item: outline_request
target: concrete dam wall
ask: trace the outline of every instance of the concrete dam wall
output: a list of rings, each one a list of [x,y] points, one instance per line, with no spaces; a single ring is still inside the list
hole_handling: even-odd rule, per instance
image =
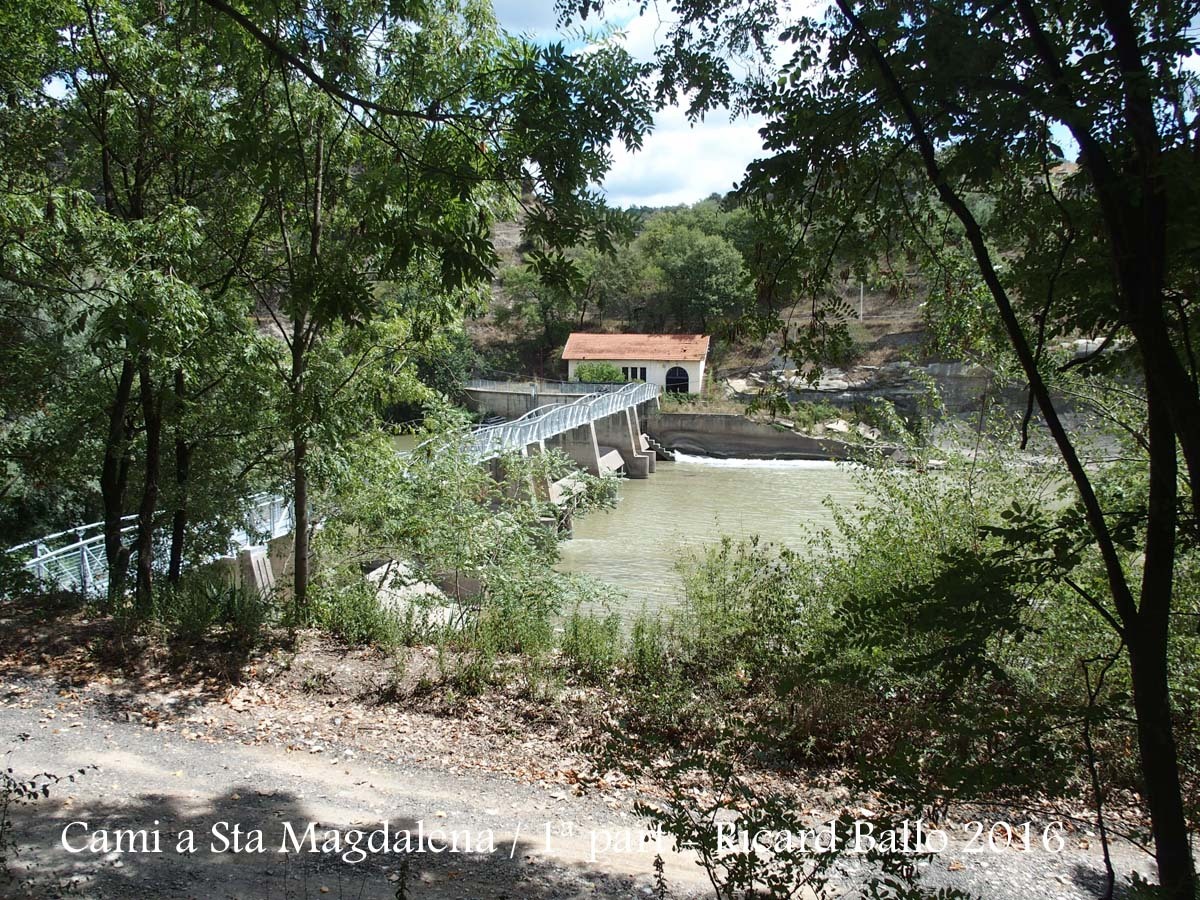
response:
[[[720,458],[815,460],[844,459],[849,457],[852,448],[842,441],[805,436],[767,423],[754,422],[738,414],[666,413],[654,411],[646,416],[646,426],[648,433],[672,450]]]

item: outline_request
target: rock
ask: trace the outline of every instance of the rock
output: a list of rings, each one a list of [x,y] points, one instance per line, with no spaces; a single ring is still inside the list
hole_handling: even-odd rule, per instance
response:
[[[376,595],[381,605],[403,614],[413,610],[415,618],[424,620],[427,624],[450,625],[459,619],[459,608],[434,584],[417,579],[408,565],[399,561],[392,561],[373,570],[366,575],[366,580],[376,587]]]
[[[839,378],[822,377],[818,382],[816,386],[816,390],[821,391],[835,392],[848,390],[850,386],[847,380]]]

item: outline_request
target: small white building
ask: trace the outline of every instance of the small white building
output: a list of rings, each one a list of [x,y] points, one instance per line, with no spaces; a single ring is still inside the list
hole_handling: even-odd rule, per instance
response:
[[[700,393],[704,382],[705,365],[710,339],[707,335],[681,334],[602,334],[577,332],[570,335],[561,357],[568,362],[568,378],[575,381],[578,364],[589,362],[606,362],[618,367],[628,380],[658,384],[665,392]]]

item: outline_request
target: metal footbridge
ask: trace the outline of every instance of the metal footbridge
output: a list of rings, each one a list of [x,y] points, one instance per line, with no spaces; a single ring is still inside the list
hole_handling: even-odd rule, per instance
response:
[[[474,461],[482,463],[510,452],[520,452],[531,446],[659,397],[660,387],[650,384],[632,383],[610,391],[592,391],[569,403],[545,404],[512,421],[468,430],[462,436],[468,454]],[[75,590],[91,596],[103,595],[107,590],[107,569],[103,522],[94,522],[50,535],[9,548],[7,553],[27,558],[23,562],[24,568],[44,583],[65,590]],[[230,537],[231,552],[290,534],[294,526],[293,508],[284,497],[263,494],[252,497],[245,521]],[[123,518],[122,534],[136,530],[136,515]],[[156,561],[165,564],[166,546],[156,546]]]
[[[626,384],[615,390],[590,392],[569,403],[550,403],[542,405],[511,421],[474,429],[466,436],[467,452],[476,462],[484,462],[510,452],[520,452],[526,448],[658,398],[661,390],[658,385],[637,382]]]

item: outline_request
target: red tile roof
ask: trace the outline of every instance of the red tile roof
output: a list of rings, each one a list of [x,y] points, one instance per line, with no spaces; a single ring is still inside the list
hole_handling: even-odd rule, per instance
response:
[[[682,334],[615,334],[571,333],[562,354],[563,360],[637,360],[688,361],[703,360],[707,355],[710,338],[706,335]]]

